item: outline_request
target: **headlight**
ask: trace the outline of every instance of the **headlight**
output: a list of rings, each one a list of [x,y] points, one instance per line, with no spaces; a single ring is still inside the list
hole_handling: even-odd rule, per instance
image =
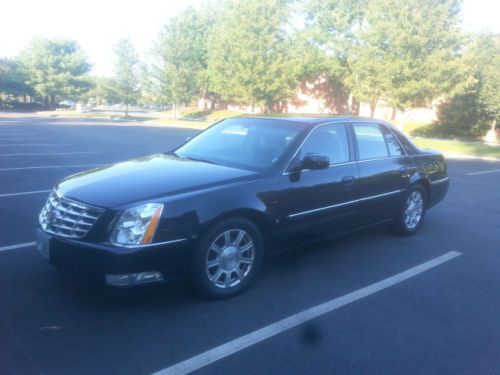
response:
[[[129,246],[149,244],[152,242],[163,208],[163,204],[153,203],[149,203],[128,210],[124,212],[117,221],[111,234],[110,240],[112,244]]]

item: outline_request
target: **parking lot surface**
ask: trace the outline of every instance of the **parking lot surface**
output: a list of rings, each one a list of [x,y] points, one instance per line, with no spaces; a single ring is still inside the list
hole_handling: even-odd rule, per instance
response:
[[[115,295],[56,272],[37,252],[33,245],[37,216],[50,190],[60,179],[79,171],[144,155],[168,151],[198,131],[191,129],[156,127],[92,120],[0,116],[0,374],[142,374],[195,371],[202,374],[300,374],[307,373],[330,374],[500,374],[500,162],[469,159],[448,159],[451,189],[443,202],[429,211],[420,232],[411,238],[395,237],[383,226],[329,240],[270,258],[254,284],[244,293],[230,300],[206,301],[194,295],[186,281]]]

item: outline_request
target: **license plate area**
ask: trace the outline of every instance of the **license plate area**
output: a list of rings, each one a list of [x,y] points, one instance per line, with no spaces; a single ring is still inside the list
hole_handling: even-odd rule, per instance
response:
[[[36,240],[36,247],[39,252],[45,259],[50,260],[50,242],[48,237],[42,230],[38,229],[37,231]]]

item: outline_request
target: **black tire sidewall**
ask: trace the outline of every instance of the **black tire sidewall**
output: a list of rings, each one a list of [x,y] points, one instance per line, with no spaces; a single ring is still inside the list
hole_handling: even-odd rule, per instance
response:
[[[201,295],[209,298],[218,299],[228,298],[237,294],[248,286],[255,277],[262,264],[264,253],[264,241],[260,230],[254,223],[247,219],[237,217],[225,219],[211,226],[200,238],[195,249],[191,265],[191,276],[194,287]],[[225,231],[231,229],[241,229],[247,232],[253,240],[255,248],[255,260],[252,268],[246,278],[237,285],[227,289],[218,288],[210,282],[206,273],[205,264],[207,252],[214,239]]]
[[[425,188],[418,184],[412,186],[406,193],[403,199],[399,213],[395,223],[395,229],[397,233],[404,236],[408,236],[413,234],[417,232],[420,228],[424,220],[426,214],[426,210],[428,202],[427,194]],[[416,191],[418,191],[422,194],[423,200],[423,208],[422,215],[419,222],[415,228],[411,229],[407,227],[404,220],[406,203],[411,194]]]

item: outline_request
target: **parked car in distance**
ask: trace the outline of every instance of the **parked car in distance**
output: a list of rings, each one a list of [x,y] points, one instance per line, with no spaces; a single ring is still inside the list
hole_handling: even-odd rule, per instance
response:
[[[86,171],[66,178],[55,186],[39,216],[36,248],[54,265],[116,287],[138,285],[172,279],[189,273],[197,289],[205,295],[217,298],[232,296],[246,287],[257,274],[265,254],[300,244],[305,238],[333,236],[389,221],[396,232],[403,235],[413,235],[422,224],[426,211],[444,198],[449,185],[445,160],[441,154],[419,149],[394,127],[382,121],[352,117],[333,118],[232,118],[217,123],[172,151]]]
[[[70,109],[71,108],[75,108],[76,104],[76,102],[72,100],[66,100],[59,102],[59,106],[62,108]]]

